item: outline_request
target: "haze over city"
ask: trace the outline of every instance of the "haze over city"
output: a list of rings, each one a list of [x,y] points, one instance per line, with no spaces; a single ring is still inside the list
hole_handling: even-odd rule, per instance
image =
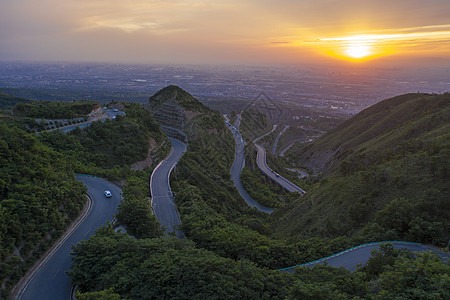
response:
[[[0,299],[345,299],[449,299],[450,249],[450,0],[58,0],[0,0]]]
[[[8,0],[0,2],[0,9],[3,13],[0,22],[0,61],[44,61],[128,63],[157,63],[172,64],[176,63],[225,64],[329,64],[338,63],[351,64],[355,62],[368,66],[373,64],[384,65],[449,65],[450,53],[450,2],[446,0],[421,0],[373,1],[369,0],[273,1],[189,1],[183,0],[167,1],[71,0],[67,1],[45,0]]]

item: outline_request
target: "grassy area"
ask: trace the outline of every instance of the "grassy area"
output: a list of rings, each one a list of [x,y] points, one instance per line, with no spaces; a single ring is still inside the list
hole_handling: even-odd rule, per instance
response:
[[[449,236],[449,202],[443,199],[450,199],[450,190],[446,180],[450,166],[450,135],[448,130],[450,117],[450,94],[438,95],[409,94],[383,101],[362,112],[314,142],[297,149],[296,153],[290,155],[291,160],[295,159],[300,166],[306,166],[321,171],[320,177],[313,177],[308,179],[313,185],[307,195],[300,201],[286,208],[284,216],[275,229],[279,235],[294,235],[305,237],[320,235],[329,237],[345,235],[351,236],[362,235],[368,240],[397,239],[445,244]]]
[[[267,115],[264,114],[252,109],[249,109],[242,112],[241,117],[240,131],[242,134],[244,139],[251,141],[258,137],[259,137],[271,130],[273,126],[270,121]]]

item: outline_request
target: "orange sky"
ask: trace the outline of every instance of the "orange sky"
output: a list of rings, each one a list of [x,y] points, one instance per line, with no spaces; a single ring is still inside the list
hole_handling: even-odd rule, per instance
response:
[[[0,7],[2,14],[0,21],[0,60],[88,61],[146,63],[228,63],[239,64],[282,63],[297,64],[306,63],[349,62],[366,63],[372,61],[408,61],[412,64],[421,59],[431,58],[448,63],[450,59],[450,0],[305,0],[195,1],[172,0],[168,1],[130,0],[1,0]]]

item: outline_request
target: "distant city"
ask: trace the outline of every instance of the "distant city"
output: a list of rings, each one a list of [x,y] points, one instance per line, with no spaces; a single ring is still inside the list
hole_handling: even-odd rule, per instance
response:
[[[356,65],[347,69],[314,66],[300,67],[205,66],[187,65],[123,65],[75,63],[62,64],[30,63],[10,63],[0,63],[0,91],[18,96],[39,100],[61,100],[65,101],[87,99],[105,102],[124,100],[134,102],[146,102],[151,95],[167,85],[178,85],[206,104],[223,112],[242,109],[249,102],[263,92],[275,102],[281,106],[309,109],[318,109],[324,112],[337,112],[351,115],[381,100],[397,95],[411,92],[442,93],[450,91],[450,68],[432,69],[404,69],[392,68],[368,69]]]

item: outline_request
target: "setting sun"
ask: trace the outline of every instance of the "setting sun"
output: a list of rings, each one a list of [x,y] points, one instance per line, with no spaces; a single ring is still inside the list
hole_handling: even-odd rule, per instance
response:
[[[393,45],[385,42],[394,36],[390,35],[371,35],[367,34],[365,35],[354,35],[339,37],[319,39],[321,40],[318,44],[323,50],[328,55],[349,61],[355,61],[359,62],[368,60],[385,55],[393,53],[394,51]]]
[[[357,59],[365,57],[369,55],[370,54],[370,50],[368,46],[364,45],[350,45],[345,51],[345,53],[349,56],[353,58],[357,58]]]

